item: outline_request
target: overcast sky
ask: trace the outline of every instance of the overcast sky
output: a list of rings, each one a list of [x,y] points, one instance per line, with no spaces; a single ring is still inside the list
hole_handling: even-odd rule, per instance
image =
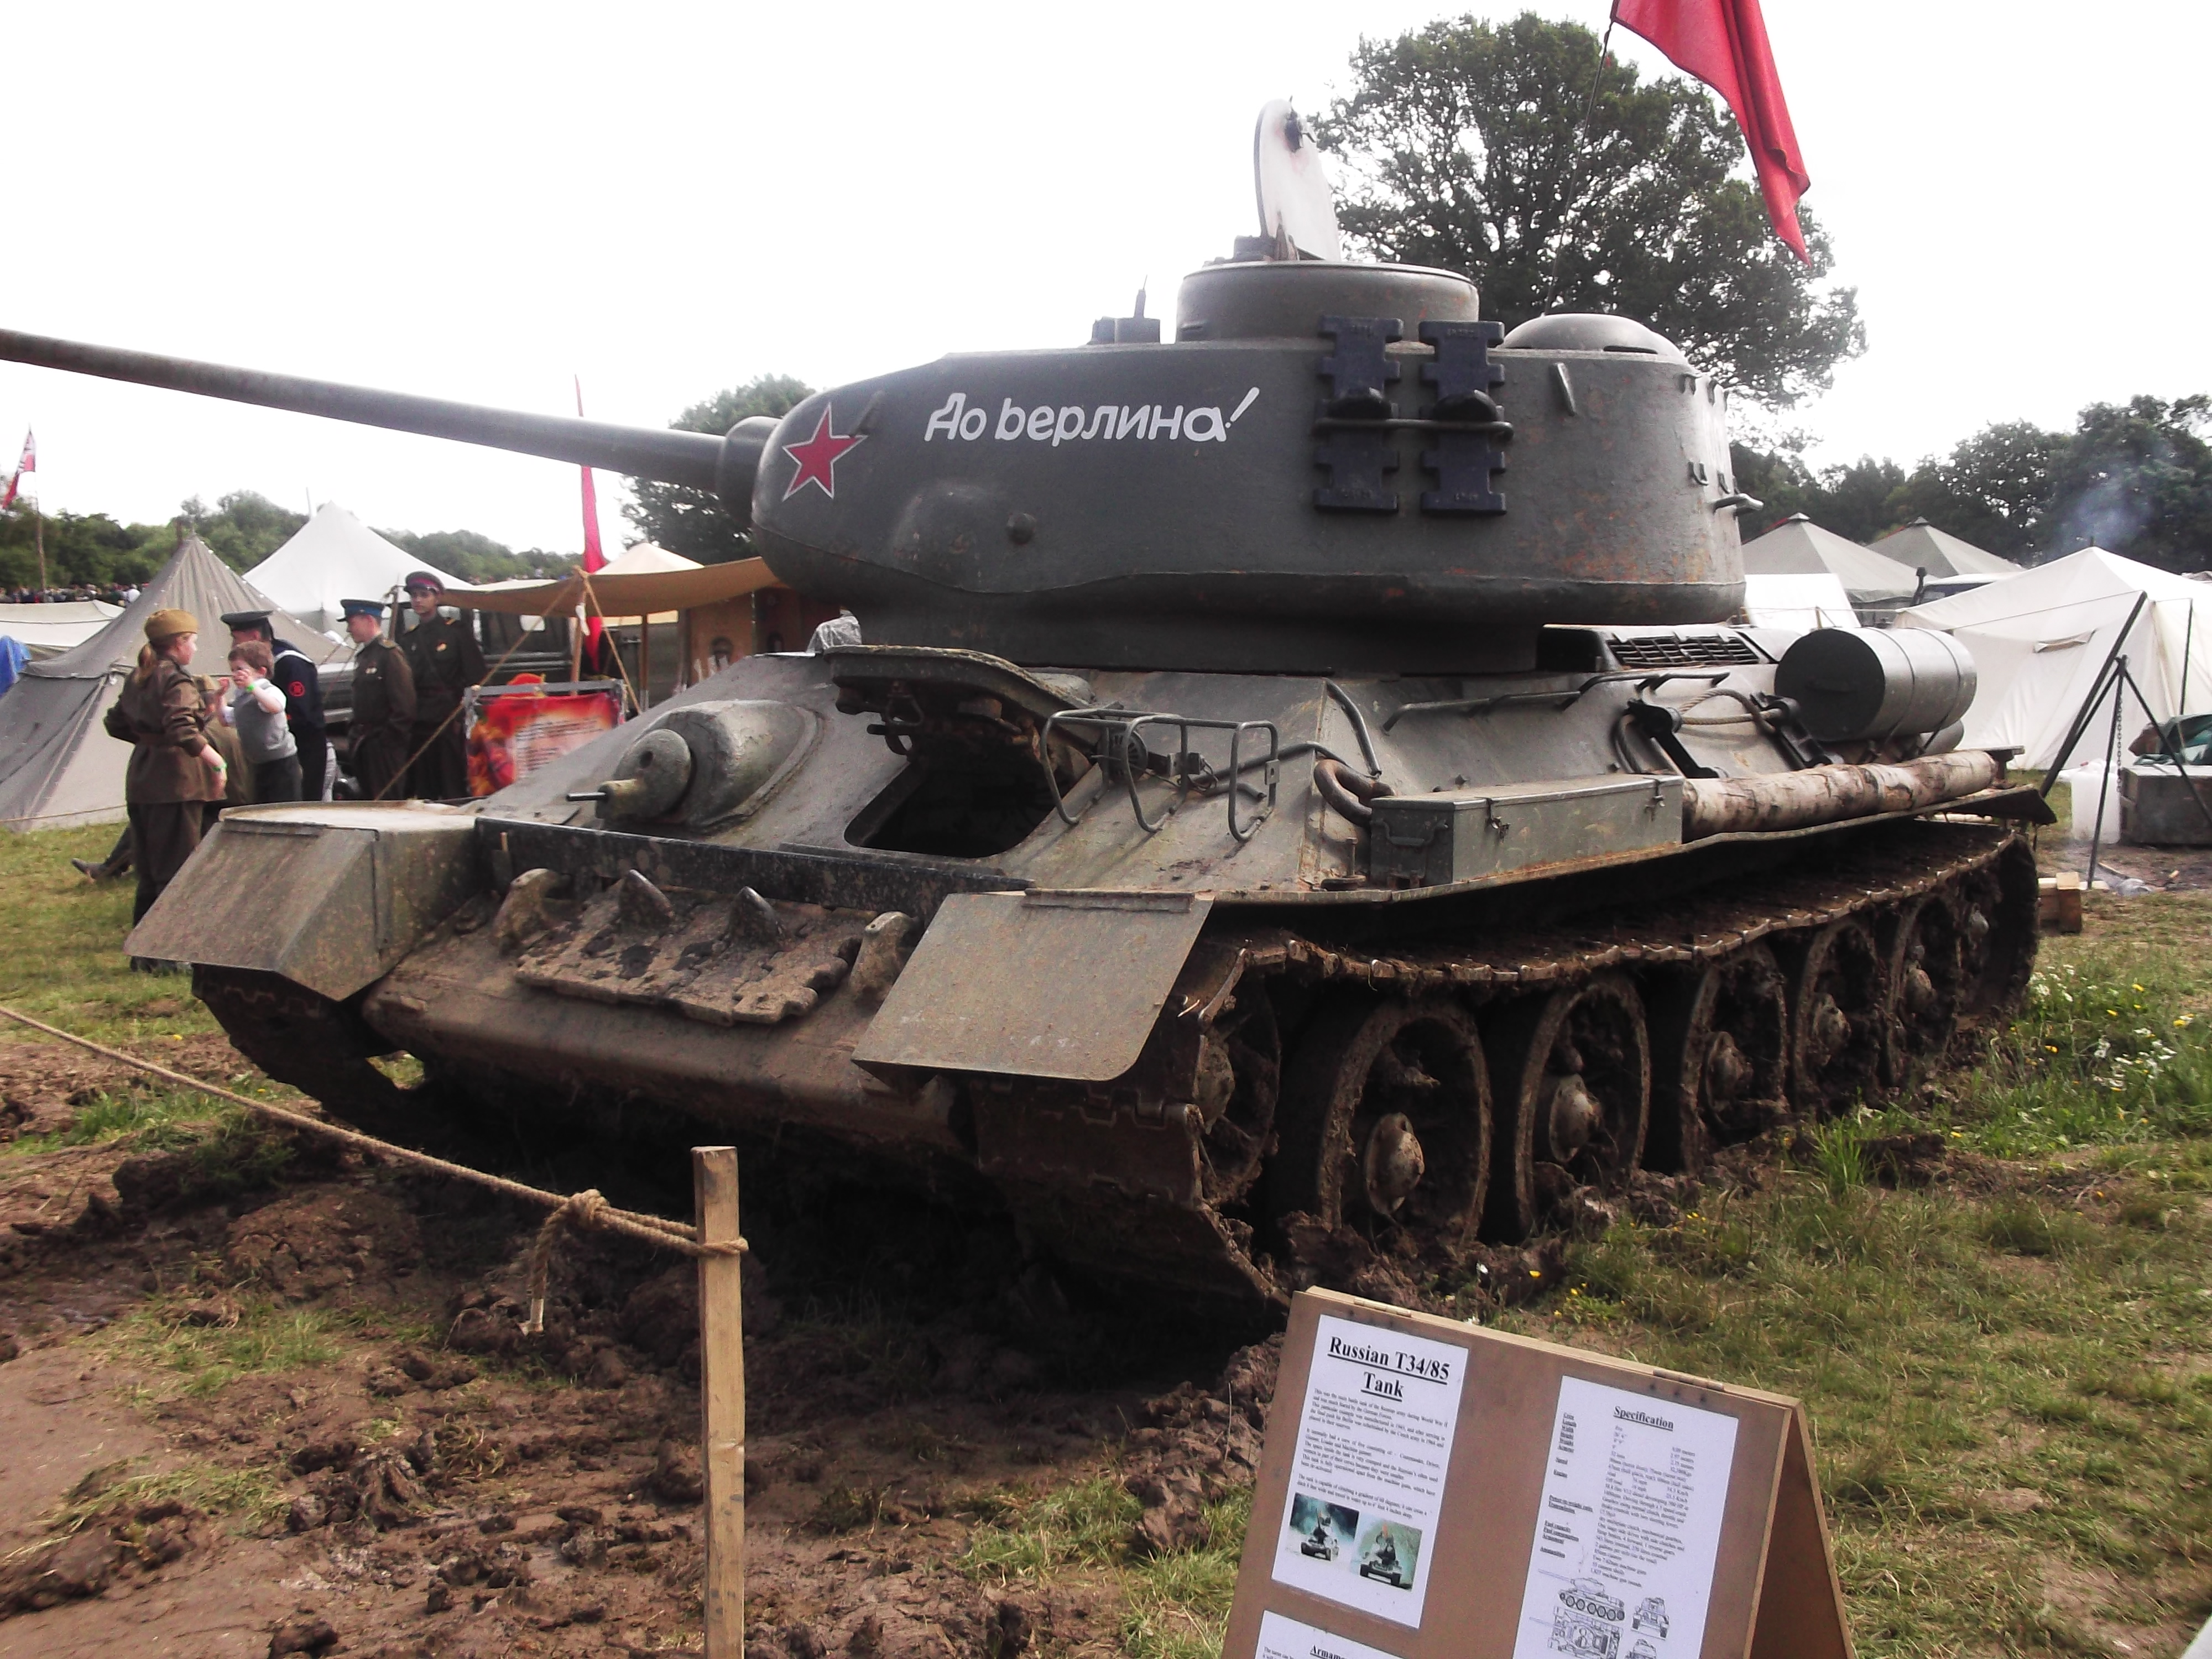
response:
[[[872,6],[825,0],[781,5],[112,5],[80,1],[10,9],[0,137],[10,188],[0,254],[0,326],[560,413],[579,374],[593,417],[656,425],[719,388],[773,370],[825,385],[964,349],[1075,344],[1149,277],[1156,312],[1170,313],[1177,277],[1254,228],[1249,145],[1259,105],[1283,94],[1315,111],[1344,87],[1352,46],[1464,9],[1417,3]],[[1793,414],[1826,460],[1874,452],[1910,463],[1998,418],[2065,424],[2085,401],[2212,389],[2212,330],[2203,322],[2204,70],[2212,14],[2203,3],[1765,0],[1770,32],[1841,280],[1858,287],[1869,347],[1826,398]],[[520,547],[579,545],[576,473],[556,464],[0,364],[0,468],[35,425],[45,506],[161,520],[185,497],[249,487],[290,506],[336,498],[378,526],[477,529]],[[1534,9],[1602,27],[1607,0],[1544,0]],[[1623,31],[1615,49],[1650,71],[1664,61]],[[632,535],[602,485],[609,541]]]

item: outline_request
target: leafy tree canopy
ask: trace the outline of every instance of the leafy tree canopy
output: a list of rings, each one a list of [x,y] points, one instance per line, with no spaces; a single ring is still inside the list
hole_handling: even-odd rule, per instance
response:
[[[285,508],[252,490],[239,490],[222,495],[212,513],[197,495],[183,503],[179,512],[215,553],[234,569],[244,571],[264,559],[306,525],[307,514]]]
[[[1340,163],[1340,222],[1353,245],[1383,260],[1444,267],[1474,277],[1486,314],[1511,325],[1551,310],[1620,313],[1646,322],[1766,406],[1784,408],[1829,386],[1835,365],[1865,349],[1854,289],[1830,286],[1831,244],[1809,212],[1799,212],[1813,264],[1803,266],[1773,235],[1755,185],[1735,173],[1749,159],[1731,116],[1698,85],[1671,76],[1644,84],[1634,68],[1600,56],[1598,38],[1582,26],[1524,15],[1507,24],[1441,21],[1391,40],[1363,40],[1352,57],[1356,88],[1316,124],[1317,142]]]
[[[668,550],[703,563],[725,562],[757,555],[750,538],[739,531],[713,493],[653,481],[632,478],[635,499],[623,512],[644,538]],[[768,374],[684,410],[671,424],[673,428],[723,434],[742,419],[759,416],[780,417],[811,393],[812,388],[793,376]]]
[[[1835,533],[1868,543],[1918,517],[1996,554],[2027,562],[2041,562],[2092,544],[2175,571],[2212,567],[2212,448],[2204,434],[2212,422],[2212,398],[2197,394],[2168,401],[2142,395],[2122,404],[2095,403],[2081,410],[2072,433],[2049,431],[2027,422],[1994,423],[1956,445],[1948,456],[1925,459],[1909,474],[1893,461],[1869,459],[1814,471],[1788,448],[1769,453],[1736,445],[1733,469],[1741,487],[1765,501],[1760,528],[1801,511]]]
[[[518,551],[477,532],[461,530],[420,533],[381,528],[377,533],[434,568],[472,583],[531,577],[546,577],[567,573],[578,564],[577,556],[547,552],[536,549]]]

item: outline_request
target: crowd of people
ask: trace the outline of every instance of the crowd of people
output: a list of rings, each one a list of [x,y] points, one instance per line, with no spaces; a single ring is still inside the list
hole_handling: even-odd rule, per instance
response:
[[[134,580],[119,584],[87,584],[39,588],[25,586],[0,590],[9,603],[20,605],[103,601],[124,607],[141,598],[141,590]]]
[[[134,921],[144,916],[225,806],[325,799],[330,750],[317,665],[292,643],[276,637],[265,610],[223,614],[233,640],[224,674],[193,673],[201,624],[189,611],[165,606],[147,617],[139,660],[104,720],[108,735],[133,745],[125,780],[126,829],[104,860],[71,861],[94,881],[136,874]],[[482,650],[467,624],[440,615],[444,586],[429,573],[416,572],[404,583],[416,623],[397,643],[384,636],[384,604],[362,599],[341,602],[348,632],[355,643],[351,759],[360,793],[368,799],[458,799],[468,794],[465,736],[459,716],[467,691],[487,678]],[[134,966],[153,971],[165,964],[134,959]]]

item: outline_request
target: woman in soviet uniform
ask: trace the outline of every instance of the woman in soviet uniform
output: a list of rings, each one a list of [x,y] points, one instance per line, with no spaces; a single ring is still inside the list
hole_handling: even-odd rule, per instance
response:
[[[187,671],[196,647],[198,623],[189,612],[167,608],[153,611],[144,624],[148,641],[104,723],[108,734],[134,745],[126,772],[125,802],[135,842],[137,886],[133,921],[143,918],[199,843],[207,802],[220,802],[224,795],[228,769],[205,733],[210,708],[201,687]]]

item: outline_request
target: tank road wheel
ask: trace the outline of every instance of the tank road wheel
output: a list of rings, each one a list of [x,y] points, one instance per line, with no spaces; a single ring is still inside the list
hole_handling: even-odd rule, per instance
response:
[[[1474,1017],[1450,998],[1379,1002],[1363,995],[1323,1006],[1299,1044],[1284,1083],[1280,1150],[1271,1182],[1276,1214],[1305,1212],[1331,1229],[1346,1226],[1370,1236],[1402,1228],[1419,1248],[1450,1247],[1470,1237],[1482,1208],[1490,1153],[1490,1097],[1481,1042]]]
[[[1893,1088],[1903,1089],[1923,1064],[1942,1058],[1956,1025],[1963,983],[1962,930],[1948,895],[1938,893],[1905,902],[1894,926],[1887,969],[1891,988],[1887,1076]]]
[[[1814,1117],[1831,1116],[1863,1095],[1880,1092],[1887,1045],[1889,984],[1886,959],[1868,919],[1855,915],[1826,925],[1802,938],[1791,975],[1790,1021],[1791,1097],[1800,1109]]]
[[[2033,853],[2025,841],[2015,837],[1990,865],[1970,872],[1961,881],[1958,902],[1961,941],[1961,1016],[1972,1018],[2014,1007],[2026,989],[2039,945],[2037,876]]]
[[[1274,1127],[1281,1081],[1281,1039],[1271,999],[1255,976],[1237,988],[1230,1007],[1216,1020],[1200,1048],[1198,1069],[1198,1107],[1204,1127],[1205,1189],[1207,1201],[1218,1207],[1238,1204],[1251,1193],[1274,1143]]]
[[[1534,1231],[1542,1213],[1580,1184],[1611,1188],[1623,1182],[1642,1157],[1650,1111],[1652,1070],[1644,1006],[1633,984],[1624,975],[1605,973],[1580,987],[1510,1004],[1490,1029],[1492,1095],[1497,1114],[1497,1139],[1484,1227],[1486,1235],[1513,1243]]]
[[[1662,979],[1649,988],[1653,1077],[1650,1120],[1643,1162],[1649,1167],[1669,1172],[1694,1171],[1708,1162],[1714,1146],[1750,1139],[1786,1112],[1789,1096],[1789,1013],[1785,977],[1772,953],[1763,945],[1754,945],[1691,972]]]

